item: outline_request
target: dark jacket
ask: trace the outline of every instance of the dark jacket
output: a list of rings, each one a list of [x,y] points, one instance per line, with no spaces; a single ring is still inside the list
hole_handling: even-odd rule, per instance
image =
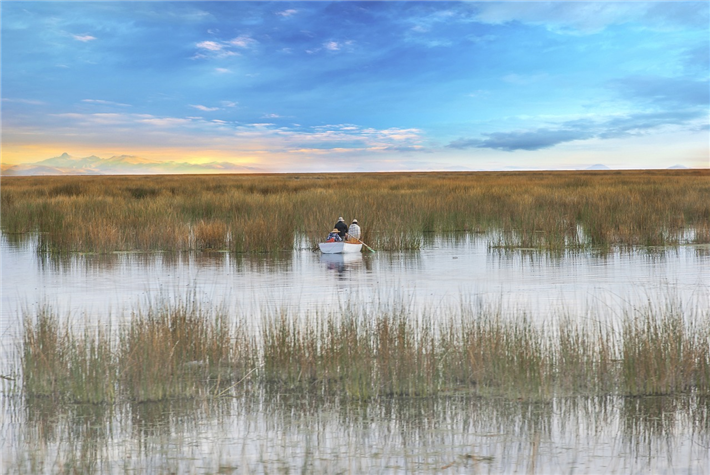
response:
[[[340,237],[344,238],[348,230],[348,228],[347,224],[343,221],[338,221],[333,228],[338,229]]]

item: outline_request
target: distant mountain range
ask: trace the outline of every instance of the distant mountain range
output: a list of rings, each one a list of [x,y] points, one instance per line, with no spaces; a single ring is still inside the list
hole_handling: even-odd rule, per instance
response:
[[[595,164],[585,169],[588,170],[609,170],[611,169],[607,166],[603,164]]]
[[[115,156],[105,159],[93,155],[88,157],[78,158],[63,152],[62,155],[32,163],[17,165],[2,165],[0,172],[3,176],[71,175],[101,175],[124,174],[149,174],[220,173],[245,173],[262,171],[256,168],[236,165],[228,162],[212,162],[201,164],[195,164],[171,161],[163,162],[127,155]]]

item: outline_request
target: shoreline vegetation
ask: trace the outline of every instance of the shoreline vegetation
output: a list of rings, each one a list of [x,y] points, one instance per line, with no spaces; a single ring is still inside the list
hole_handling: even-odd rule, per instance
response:
[[[322,241],[337,217],[358,218],[364,229],[364,241],[378,250],[410,250],[422,248],[428,236],[455,233],[485,234],[492,248],[533,248],[548,251],[598,248],[677,245],[687,243],[710,244],[710,170],[523,172],[468,172],[179,176],[97,176],[3,177],[0,189],[2,231],[17,240],[24,235],[39,234],[38,251],[51,253],[137,251],[229,250],[237,253],[284,251],[306,246],[313,249]]]
[[[499,307],[464,302],[459,308],[419,311],[391,302],[368,308],[346,306],[336,312],[313,311],[295,315],[285,310],[273,310],[256,321],[245,315],[228,315],[223,309],[205,307],[188,298],[176,303],[150,304],[137,311],[122,327],[74,330],[70,318],[59,317],[49,306],[25,316],[12,380],[5,380],[6,393],[21,394],[26,400],[42,399],[79,404],[103,404],[236,397],[253,392],[341,397],[352,400],[370,400],[397,397],[434,397],[461,394],[482,397],[522,398],[542,401],[565,396],[706,396],[710,394],[710,311],[698,304],[689,308],[671,298],[658,305],[622,310],[612,318],[604,318],[601,311],[591,311],[582,318],[562,316],[545,323],[533,323],[524,311],[503,312]]]

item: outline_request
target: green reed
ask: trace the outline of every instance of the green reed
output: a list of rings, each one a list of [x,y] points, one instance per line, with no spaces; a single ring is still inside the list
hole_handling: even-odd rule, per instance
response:
[[[183,176],[4,177],[0,190],[2,230],[8,233],[41,233],[40,250],[48,252],[145,250],[228,249],[239,252],[267,252],[292,249],[302,235],[312,248],[328,234],[338,216],[361,221],[364,241],[378,250],[419,249],[427,235],[449,233],[487,233],[495,236],[491,245],[508,248],[518,247],[557,250],[572,248],[650,245],[674,245],[687,241],[710,243],[710,172],[706,170],[663,170],[659,171],[588,172],[322,174]]]
[[[188,301],[174,305],[151,306],[143,313],[134,314],[128,327],[120,331],[115,359],[120,368],[118,384],[128,399],[139,401],[156,401],[179,398],[187,398],[209,395],[220,391],[242,372],[247,361],[241,359],[249,356],[245,349],[247,342],[239,328],[230,327],[224,314],[219,312],[205,312],[198,306]]]
[[[21,363],[23,388],[26,395],[36,397],[44,397],[78,403],[104,403],[114,401],[116,396],[117,368],[113,344],[108,331],[99,328],[93,331],[87,328],[78,334],[74,334],[69,324],[61,324],[59,317],[48,308],[43,306],[33,320],[26,316],[22,342]]]
[[[465,304],[459,309],[416,311],[392,302],[376,307],[347,307],[336,312],[308,312],[292,314],[284,310],[271,311],[255,320],[247,315],[229,315],[218,309],[207,309],[187,300],[183,303],[151,305],[133,314],[129,323],[116,329],[75,331],[47,307],[25,319],[20,360],[22,388],[26,396],[91,403],[109,403],[119,399],[139,402],[231,396],[257,387],[268,391],[341,396],[358,399],[461,393],[544,399],[562,395],[637,395],[710,394],[710,311],[697,307],[688,309],[675,302],[629,310],[615,320],[592,313],[578,319],[567,315],[538,324],[523,311],[505,312],[494,306]],[[255,323],[259,328],[247,331]]]

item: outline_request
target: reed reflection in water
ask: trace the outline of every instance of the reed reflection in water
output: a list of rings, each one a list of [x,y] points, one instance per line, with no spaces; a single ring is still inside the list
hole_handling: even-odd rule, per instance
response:
[[[710,462],[710,435],[707,422],[710,399],[698,396],[625,398],[621,397],[573,397],[541,402],[465,397],[409,398],[388,398],[366,402],[288,394],[259,393],[218,400],[191,400],[111,406],[93,405],[48,405],[43,399],[5,400],[2,430],[5,443],[0,450],[5,473],[266,473],[299,471],[309,473],[390,473],[395,472],[446,473],[703,473]]]

